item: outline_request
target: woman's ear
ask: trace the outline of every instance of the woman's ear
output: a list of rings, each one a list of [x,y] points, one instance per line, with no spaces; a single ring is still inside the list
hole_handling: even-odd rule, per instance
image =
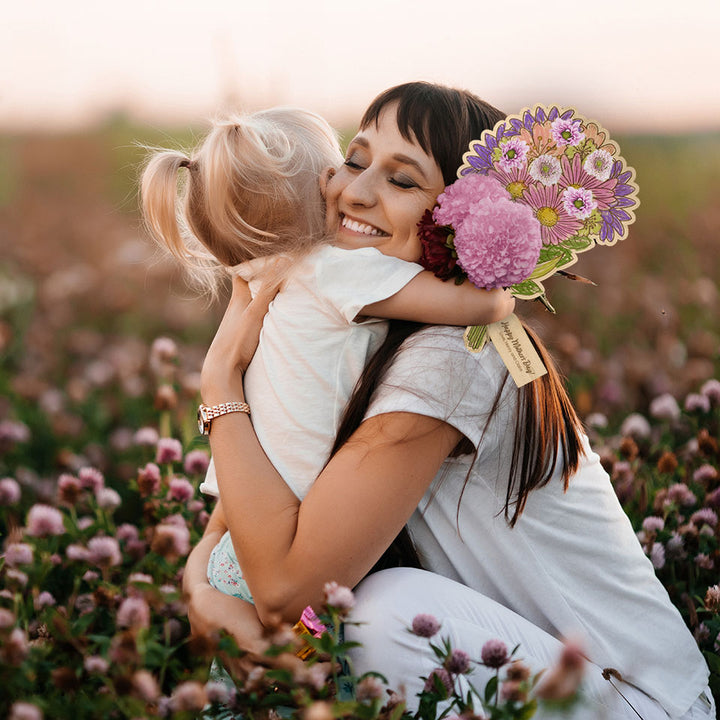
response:
[[[323,200],[327,199],[326,195],[327,187],[328,182],[333,178],[336,172],[336,169],[332,167],[328,167],[322,172],[319,180],[321,196],[322,196]]]

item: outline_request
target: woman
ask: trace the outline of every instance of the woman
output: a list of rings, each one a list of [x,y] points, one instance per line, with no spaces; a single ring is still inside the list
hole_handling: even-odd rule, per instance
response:
[[[491,345],[476,355],[465,352],[457,330],[433,327],[409,338],[383,377],[384,359],[372,362],[339,436],[342,443],[301,504],[291,493],[264,456],[247,417],[237,412],[214,421],[210,439],[223,501],[209,528],[209,537],[227,525],[262,623],[279,616],[294,622],[306,605],[319,603],[323,584],[331,579],[354,588],[408,522],[423,565],[434,573],[410,569],[386,570],[360,584],[355,619],[369,622],[359,632],[366,649],[355,656],[356,669],[383,671],[393,686],[403,682],[412,701],[418,676],[430,673],[433,658],[404,631],[417,611],[436,614],[457,645],[476,657],[488,636],[522,643],[523,656],[538,668],[551,662],[560,637],[581,632],[591,662],[585,684],[586,702],[579,717],[713,717],[705,662],[645,557],[598,461],[589,446],[548,357],[548,375],[518,391]],[[354,238],[345,218],[372,228],[382,243],[414,244],[419,259],[416,223],[453,176],[468,142],[495,123],[495,112],[469,94],[415,82],[383,93],[370,107],[340,169],[327,184],[328,223],[341,243],[352,246]],[[242,314],[246,304],[239,291],[232,301],[203,366],[202,399],[208,404],[244,400],[240,369],[247,365],[247,331],[262,308]],[[187,566],[193,627],[223,626],[228,613],[255,613],[251,606],[230,605],[210,611],[199,598],[209,596],[202,577],[203,543]],[[601,677],[603,668],[613,668],[625,681],[615,681],[634,708]],[[402,331],[389,335],[390,352],[403,335]]]

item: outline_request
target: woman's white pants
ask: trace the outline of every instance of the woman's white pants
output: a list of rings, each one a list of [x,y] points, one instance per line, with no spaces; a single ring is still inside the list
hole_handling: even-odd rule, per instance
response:
[[[351,653],[354,673],[377,671],[386,676],[390,689],[404,688],[409,707],[423,687],[421,676],[428,676],[438,663],[428,641],[409,632],[413,617],[421,613],[433,614],[441,623],[440,637],[448,637],[453,648],[465,650],[473,659],[480,659],[482,645],[489,639],[501,639],[510,649],[520,644],[517,657],[525,662],[533,673],[554,665],[563,647],[558,640],[514,612],[468,587],[436,574],[410,568],[395,568],[370,575],[356,589],[356,604],[350,620],[364,623],[359,626],[345,625],[346,639],[363,643]],[[581,701],[572,713],[561,715],[567,720],[618,720],[622,719],[667,720],[668,714],[657,702],[635,687],[615,681],[627,701],[602,676],[600,668],[588,662],[584,676]],[[715,709],[709,688],[683,716],[683,720],[716,718]],[[471,676],[474,686],[482,691],[493,672],[479,665]],[[539,711],[534,717],[540,720],[554,716]]]

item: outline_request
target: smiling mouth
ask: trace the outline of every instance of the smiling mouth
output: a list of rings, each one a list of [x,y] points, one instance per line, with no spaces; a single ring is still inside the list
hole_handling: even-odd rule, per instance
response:
[[[341,223],[342,227],[357,233],[370,236],[387,236],[388,234],[381,230],[371,225],[353,220],[343,215],[341,219]]]

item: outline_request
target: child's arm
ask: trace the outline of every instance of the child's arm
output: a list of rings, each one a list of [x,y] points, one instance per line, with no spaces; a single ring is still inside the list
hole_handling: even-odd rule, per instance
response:
[[[514,310],[515,300],[509,290],[498,289],[490,290],[479,289],[468,280],[457,286],[453,280],[442,281],[429,271],[423,271],[417,275],[399,291],[387,299],[365,306],[359,314],[366,316],[415,321],[424,323],[462,326],[471,325],[485,325],[504,319]]]

